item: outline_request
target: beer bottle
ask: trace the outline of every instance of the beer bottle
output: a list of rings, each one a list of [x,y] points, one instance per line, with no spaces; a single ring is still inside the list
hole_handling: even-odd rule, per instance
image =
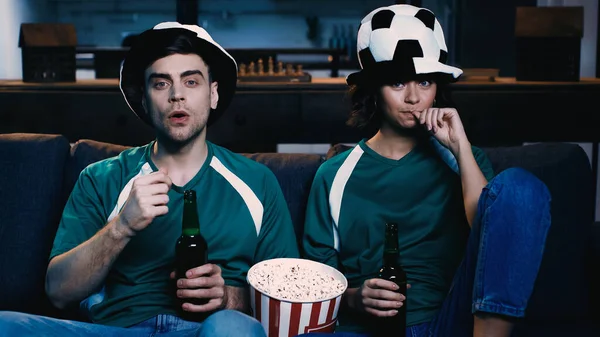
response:
[[[399,253],[398,228],[397,223],[386,223],[383,259],[383,265],[379,273],[379,278],[391,281],[397,284],[399,289],[396,291],[406,296],[407,290],[407,277],[405,272],[399,263],[400,254]],[[393,331],[393,336],[405,336],[406,326],[406,299],[398,310],[397,314],[391,317],[379,318],[376,331],[386,332]]]
[[[191,269],[204,265],[208,262],[208,251],[207,242],[201,234],[197,208],[196,195],[195,190],[186,190],[184,193],[184,203],[182,223],[182,233],[177,241],[175,250],[176,256],[175,270],[176,274],[176,279],[186,278],[186,272]],[[202,304],[206,303],[206,301],[183,298],[179,298],[180,310],[183,303]]]

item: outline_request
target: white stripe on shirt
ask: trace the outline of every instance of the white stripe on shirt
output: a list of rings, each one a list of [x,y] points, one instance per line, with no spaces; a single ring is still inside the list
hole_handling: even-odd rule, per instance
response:
[[[330,209],[333,222],[334,248],[339,252],[339,240],[338,227],[342,201],[344,190],[347,183],[356,165],[364,152],[358,144],[354,148],[337,171],[333,181],[329,197]]]
[[[240,195],[248,208],[255,225],[257,236],[260,232],[262,223],[264,208],[262,204],[256,195],[247,184],[223,165],[217,157],[213,156],[210,165],[213,169],[224,177]]]
[[[110,222],[114,217],[118,215],[124,204],[127,200],[131,191],[134,180],[139,177],[147,175],[153,172],[151,166],[147,162],[142,165],[139,173],[130,179],[127,183],[123,188],[119,195],[117,202],[113,210],[109,216],[107,222]]]

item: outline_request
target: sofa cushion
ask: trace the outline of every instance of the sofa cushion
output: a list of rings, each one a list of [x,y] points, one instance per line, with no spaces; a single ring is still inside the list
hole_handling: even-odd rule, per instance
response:
[[[69,152],[69,142],[65,137],[57,135],[25,134],[2,134],[0,138],[0,219],[0,310],[9,310],[33,313],[48,314],[50,306],[45,295],[45,277],[49,255],[55,233],[64,205],[62,193],[64,165]]]
[[[315,154],[292,154],[270,153],[264,153],[260,154],[243,154],[247,157],[265,165],[273,171],[281,187],[291,215],[299,245],[301,247],[300,243],[303,233],[306,206],[312,183],[315,174],[320,165],[323,161],[323,156]]]
[[[65,185],[66,198],[70,194],[82,170],[89,165],[95,162],[117,155],[129,147],[125,146],[108,143],[85,139],[76,142],[71,148],[69,159],[66,166],[65,173]]]
[[[590,164],[586,154],[579,145],[566,143],[543,143],[524,146],[482,148],[488,156],[496,173],[511,167],[521,167],[531,172],[546,184],[552,196],[551,207],[552,224],[547,237],[546,248],[534,290],[529,303],[527,315],[528,320],[578,320],[586,317],[589,313],[589,278],[587,274],[590,269],[585,254],[589,252],[589,240],[593,218],[594,201],[592,188],[593,180]],[[327,160],[351,147],[347,145],[337,144],[332,146],[326,156]]]

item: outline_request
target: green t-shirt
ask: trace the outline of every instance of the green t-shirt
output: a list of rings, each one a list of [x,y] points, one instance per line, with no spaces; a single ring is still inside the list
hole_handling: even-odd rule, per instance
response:
[[[208,142],[208,155],[206,161],[195,177],[184,186],[173,186],[169,192],[168,214],[158,217],[146,228],[133,237],[118,257],[110,271],[100,292],[83,301],[82,306],[89,310],[91,321],[101,324],[126,327],[135,324],[159,314],[176,314],[175,290],[168,276],[174,269],[175,244],[182,230],[183,192],[189,188],[196,191],[201,232],[208,244],[208,257],[211,262],[220,265],[225,284],[232,286],[247,286],[246,275],[249,268],[255,263],[265,259],[281,257],[299,257],[298,249],[290,214],[281,189],[274,175],[266,166]],[[66,205],[56,236],[50,259],[68,251],[90,238],[117,215],[129,195],[134,178],[157,170],[150,157],[153,142],[145,146],[129,149],[117,156],[90,165],[82,171]]]
[[[385,222],[398,222],[398,236],[400,251],[400,263],[406,272],[411,287],[407,295],[407,325],[413,325],[431,320],[445,298],[456,270],[464,252],[469,229],[465,214],[460,177],[447,166],[428,143],[419,144],[400,160],[394,160],[381,156],[367,146],[364,139],[357,146],[331,158],[322,164],[315,176],[308,203],[303,244],[305,257],[335,267],[345,274],[351,288],[358,287],[366,280],[377,276],[382,264]],[[363,331],[367,324],[367,317],[354,312],[346,312],[340,311],[338,331]],[[481,149],[473,147],[474,156],[483,173],[489,181],[493,175],[492,166]]]

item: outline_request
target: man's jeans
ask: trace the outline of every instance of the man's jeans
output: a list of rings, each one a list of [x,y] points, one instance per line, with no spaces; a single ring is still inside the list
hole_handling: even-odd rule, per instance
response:
[[[408,327],[406,333],[407,337],[469,337],[473,336],[474,313],[482,313],[497,314],[517,318],[523,317],[526,309],[541,262],[546,238],[550,225],[550,195],[546,186],[532,174],[520,168],[511,168],[500,173],[488,183],[482,192],[478,205],[477,217],[474,221],[468,241],[465,256],[457,271],[448,295],[435,318],[430,322]],[[349,336],[370,336],[365,334],[335,333],[336,337]]]
[[[106,336],[142,337],[157,336],[232,336],[258,336],[265,337],[265,331],[257,320],[238,311],[232,310],[222,310],[211,315],[202,323],[186,321],[171,315],[159,315],[128,328],[121,328],[81,322],[55,319],[46,317],[14,312],[0,312],[0,337],[43,336],[53,337]]]

